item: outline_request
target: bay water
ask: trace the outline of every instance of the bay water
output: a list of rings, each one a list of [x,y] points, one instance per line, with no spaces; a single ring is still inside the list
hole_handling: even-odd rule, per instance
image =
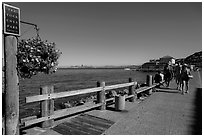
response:
[[[97,80],[98,81],[104,81],[106,85],[120,84],[128,82],[128,78],[131,78],[139,83],[144,83],[146,80],[146,76],[149,75],[153,75],[156,73],[154,72],[149,72],[133,71],[129,70],[127,71],[123,69],[57,69],[59,70],[55,73],[47,75],[48,74],[39,74],[35,76],[34,76],[30,79],[20,79],[20,118],[26,117],[31,115],[35,115],[39,114],[40,110],[40,104],[39,102],[33,103],[25,103],[25,97],[36,95],[40,95],[40,87],[49,85],[53,85],[54,87],[54,92],[60,92],[90,88],[96,87]],[[71,98],[74,99],[76,98]],[[59,99],[58,102],[59,104]]]

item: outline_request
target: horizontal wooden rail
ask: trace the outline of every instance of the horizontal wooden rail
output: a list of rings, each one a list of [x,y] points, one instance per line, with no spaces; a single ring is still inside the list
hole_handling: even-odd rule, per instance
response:
[[[26,97],[26,103],[28,103],[40,101],[49,99],[53,99],[66,97],[78,95],[83,94],[91,93],[99,91],[103,90],[102,89],[102,87],[98,87],[94,88],[82,89],[80,90],[68,91],[56,93],[49,94],[39,95],[28,97]],[[135,82],[132,82],[128,83],[120,84],[108,86],[105,87],[105,90],[109,90],[114,89],[121,88],[134,85]]]
[[[71,115],[77,113],[81,112],[95,108],[96,108],[102,105],[102,103],[97,103],[99,104],[89,104],[75,107],[66,109],[62,109],[62,110],[55,111],[53,115],[39,118],[30,120],[29,121],[25,121],[24,124],[25,127],[38,123],[48,120],[55,119],[62,117]]]
[[[28,103],[40,101],[49,99],[53,99],[66,97],[78,95],[83,94],[91,93],[99,91],[103,90],[102,89],[102,87],[98,87],[94,88],[84,89],[79,90],[69,91],[62,92],[49,94],[39,95],[28,97],[26,97],[26,103]]]
[[[105,100],[106,102],[110,101],[114,101],[114,98],[110,98]]]
[[[30,117],[22,118],[20,121],[21,124],[26,122],[27,121],[34,120],[32,119],[37,119],[37,116],[28,116]]]
[[[137,94],[148,90],[154,88],[158,85],[160,84],[153,84],[152,86],[148,86],[142,87],[136,90],[136,92]]]
[[[126,87],[134,85],[135,82],[129,82],[131,83],[118,84],[117,85],[105,86],[105,90],[110,90],[120,88]]]
[[[136,96],[134,95],[128,95],[130,96],[126,96],[126,99]]]

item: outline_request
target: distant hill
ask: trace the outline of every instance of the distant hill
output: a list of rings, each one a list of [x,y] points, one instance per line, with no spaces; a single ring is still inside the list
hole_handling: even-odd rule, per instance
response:
[[[190,64],[196,65],[198,67],[202,67],[202,51],[198,52],[197,52],[185,58],[184,61],[185,63]]]

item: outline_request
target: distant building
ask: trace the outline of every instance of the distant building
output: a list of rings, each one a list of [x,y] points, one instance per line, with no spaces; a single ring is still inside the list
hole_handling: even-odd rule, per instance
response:
[[[141,70],[146,71],[150,71],[163,70],[164,66],[169,63],[171,64],[175,64],[175,58],[174,58],[170,56],[165,56],[157,60],[153,59],[152,59],[148,62],[147,62],[142,65]]]
[[[157,67],[156,62],[147,62],[142,65],[142,70],[152,70],[156,69],[156,65]]]

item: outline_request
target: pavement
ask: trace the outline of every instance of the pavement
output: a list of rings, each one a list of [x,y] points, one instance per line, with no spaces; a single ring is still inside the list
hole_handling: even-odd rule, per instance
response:
[[[202,85],[202,81],[201,77],[198,72],[193,72],[194,78],[190,80],[190,89],[188,94],[182,95],[180,91],[176,90],[176,85],[174,81],[170,82],[170,87],[163,90],[159,90],[155,92],[151,95],[146,98],[141,100],[137,100],[134,102],[130,102],[126,101],[125,110],[121,111],[117,111],[114,109],[114,105],[109,106],[106,110],[100,111],[102,110],[94,110],[85,113],[92,115],[109,120],[116,122],[108,129],[102,134],[107,135],[201,135],[202,133]],[[37,134],[59,134],[51,130],[47,130]],[[27,132],[28,135],[32,133]]]
[[[175,81],[171,82],[169,89],[164,89],[162,92],[161,90],[154,93],[142,101],[137,101],[133,103],[129,102],[126,102],[126,107],[124,111],[120,112],[114,111],[114,109],[108,109],[100,113],[92,111],[90,114],[117,122],[107,130],[104,134],[109,135],[191,135],[202,134],[202,97],[201,80],[200,80],[197,72],[194,73],[194,78],[190,80],[190,89],[188,94],[182,95],[180,91],[176,90],[176,86]]]

